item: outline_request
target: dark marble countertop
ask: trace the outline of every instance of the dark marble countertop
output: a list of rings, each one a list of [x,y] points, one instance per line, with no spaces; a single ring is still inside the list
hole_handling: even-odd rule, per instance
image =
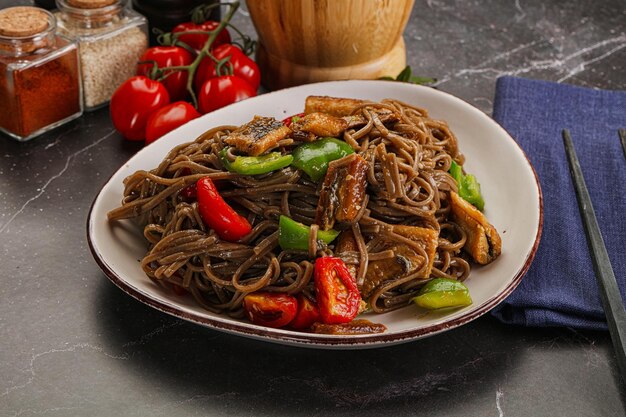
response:
[[[90,204],[110,175],[139,149],[137,144],[125,141],[113,129],[106,109],[101,109],[24,144],[0,136],[0,416],[151,416],[234,415],[238,416],[415,415],[448,416],[625,416],[614,354],[608,333],[580,331],[564,328],[538,329],[505,326],[487,315],[461,327],[436,336],[396,346],[362,351],[331,351],[296,348],[255,341],[214,331],[165,315],[127,296],[109,281],[92,258],[86,242],[86,220]],[[507,74],[608,89],[626,89],[626,4],[620,0],[593,1],[489,0],[417,0],[405,34],[409,63],[417,74],[438,78],[438,88],[454,94],[490,114],[496,77]],[[244,6],[234,20],[248,33],[254,33]],[[0,7],[28,2],[0,0]]]

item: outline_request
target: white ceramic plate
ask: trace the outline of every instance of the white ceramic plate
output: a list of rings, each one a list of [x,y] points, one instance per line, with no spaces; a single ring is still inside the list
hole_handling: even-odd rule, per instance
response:
[[[532,261],[540,238],[542,222],[542,196],[535,173],[524,153],[509,135],[496,123],[482,112],[456,97],[431,88],[385,81],[340,81],[306,85],[270,93],[237,103],[194,120],[141,150],[117,171],[104,186],[93,203],[88,220],[88,240],[94,258],[109,278],[126,293],[159,310],[186,320],[226,332],[273,342],[327,348],[368,348],[404,342],[442,332],[464,324],[484,314],[504,300],[518,284]],[[154,169],[172,147],[194,139],[209,128],[224,124],[239,125],[247,122],[255,115],[272,116],[278,119],[303,111],[305,98],[310,95],[325,95],[376,100],[392,98],[426,108],[432,117],[446,120],[458,138],[460,149],[466,156],[465,168],[479,179],[486,203],[485,215],[501,234],[503,251],[500,258],[486,267],[475,266],[466,282],[474,302],[471,306],[446,313],[421,313],[413,305],[390,313],[365,317],[372,321],[383,323],[388,330],[381,334],[352,336],[312,334],[287,330],[266,328],[203,310],[190,298],[176,296],[161,289],[143,274],[138,261],[144,256],[147,246],[140,229],[130,222],[108,223],[106,213],[120,204],[123,191],[122,180],[137,169]]]

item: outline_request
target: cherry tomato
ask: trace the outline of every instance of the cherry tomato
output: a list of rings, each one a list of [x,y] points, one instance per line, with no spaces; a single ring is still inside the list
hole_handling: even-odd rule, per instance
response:
[[[261,78],[259,68],[255,62],[243,53],[240,49],[233,45],[229,44],[223,44],[213,50],[212,54],[219,60],[231,56],[229,61],[233,68],[233,74],[247,81],[256,91],[259,87]],[[218,76],[215,62],[209,56],[203,59],[198,67],[194,80],[194,84],[197,90],[209,79]],[[221,72],[221,75],[227,75],[229,72]],[[228,62],[223,65],[228,66]]]
[[[299,293],[296,298],[298,303],[297,311],[294,319],[289,324],[289,326],[297,330],[304,330],[310,328],[313,323],[321,321],[320,311],[316,304],[303,295]]]
[[[147,49],[141,57],[139,61],[155,61],[159,69],[171,66],[185,66],[193,63],[193,55],[184,49],[176,46],[155,46]],[[172,101],[182,100],[186,98],[188,94],[186,87],[188,76],[188,71],[175,71],[166,77],[162,82],[165,87],[168,91]],[[137,75],[148,75],[154,66],[152,63],[138,65],[137,70]]]
[[[219,22],[213,21],[207,21],[200,24],[196,24],[192,22],[186,22],[178,25],[171,31],[175,33],[190,31],[213,31],[219,26]],[[178,40],[182,41],[194,49],[199,51],[202,50],[209,37],[209,34],[183,34],[178,37]],[[228,31],[225,27],[217,36],[213,43],[212,48],[214,48],[222,44],[229,43],[232,41]]]
[[[322,257],[315,260],[314,279],[318,304],[323,323],[328,324],[336,324],[347,323],[353,320],[358,313],[361,299],[355,280],[352,276],[344,262],[340,258],[332,257]]]
[[[196,109],[190,103],[183,101],[178,101],[167,105],[153,112],[148,119],[146,127],[146,144],[150,143],[178,127],[200,116]]]
[[[256,90],[248,83],[244,80],[236,76],[219,76],[221,77],[212,78],[205,82],[202,87],[198,92],[198,102],[200,112],[204,114],[241,100],[251,97],[256,96]]]
[[[150,79],[144,76],[133,76],[124,82],[116,89],[111,98],[110,105],[110,112],[112,121],[115,128],[129,140],[141,140],[145,139],[145,132],[148,119],[152,112],[164,106],[170,102],[169,94],[164,86],[159,82]]]
[[[243,302],[243,307],[252,323],[275,328],[283,327],[290,323],[296,315],[297,307],[297,302],[296,298],[290,295],[282,293],[256,292],[245,296]]]

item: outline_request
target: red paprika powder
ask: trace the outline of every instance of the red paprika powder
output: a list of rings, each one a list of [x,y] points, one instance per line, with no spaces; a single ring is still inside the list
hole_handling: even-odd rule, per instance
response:
[[[53,15],[42,9],[24,6],[0,10],[0,129],[13,138],[24,141],[82,115],[82,107],[80,91],[80,75],[77,48],[75,43],[56,35],[56,21]]]

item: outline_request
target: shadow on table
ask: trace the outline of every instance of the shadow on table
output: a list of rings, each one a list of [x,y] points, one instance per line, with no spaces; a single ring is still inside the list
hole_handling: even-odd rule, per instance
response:
[[[283,346],[225,334],[170,317],[138,302],[107,282],[102,284],[97,306],[99,329],[104,344],[117,355],[129,357],[129,377],[136,377],[140,385],[167,392],[169,397],[189,399],[193,397],[199,407],[217,408],[239,416],[253,410],[255,415],[300,415],[315,410],[315,414],[359,408],[363,410],[384,412],[405,411],[417,406],[421,412],[469,411],[468,415],[488,407],[495,411],[496,395],[493,387],[520,352],[515,346],[520,337],[507,337],[513,330],[486,317],[452,331],[421,340],[389,347],[365,350],[322,350]]]

